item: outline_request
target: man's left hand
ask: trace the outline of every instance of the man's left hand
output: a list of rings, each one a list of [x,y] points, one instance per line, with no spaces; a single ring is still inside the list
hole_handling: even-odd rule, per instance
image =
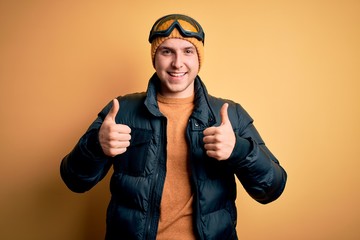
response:
[[[204,146],[206,150],[207,155],[214,158],[218,160],[227,160],[230,156],[234,148],[236,140],[235,135],[231,123],[229,119],[227,110],[228,108],[228,103],[226,103],[221,107],[220,114],[221,118],[221,122],[220,126],[216,127],[209,127],[203,131],[204,136],[203,140],[205,144]]]

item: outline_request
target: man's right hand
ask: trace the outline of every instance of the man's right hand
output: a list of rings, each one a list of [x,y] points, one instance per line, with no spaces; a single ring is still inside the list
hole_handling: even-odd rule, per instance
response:
[[[127,148],[130,144],[131,134],[130,136],[131,130],[127,125],[120,124],[116,124],[115,118],[120,108],[119,100],[115,99],[114,98],[112,107],[109,112],[105,118],[99,131],[99,141],[103,151],[107,156],[113,157],[117,155],[125,152]]]

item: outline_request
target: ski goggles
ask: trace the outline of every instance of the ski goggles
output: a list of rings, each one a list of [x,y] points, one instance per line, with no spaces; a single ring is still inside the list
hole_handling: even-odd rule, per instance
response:
[[[185,15],[177,14],[170,14],[172,15],[167,15],[157,20],[154,24],[150,32],[149,37],[149,41],[151,44],[153,40],[158,37],[166,37],[170,35],[174,28],[177,28],[183,37],[193,37],[204,43],[205,38],[205,34],[200,24],[195,20]],[[169,21],[173,22],[169,25],[164,23],[170,22]]]

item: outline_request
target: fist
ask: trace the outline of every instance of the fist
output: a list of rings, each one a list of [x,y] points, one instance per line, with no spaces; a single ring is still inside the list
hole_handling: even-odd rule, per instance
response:
[[[100,128],[99,133],[99,141],[102,149],[105,155],[112,157],[125,152],[127,148],[130,144],[131,134],[130,136],[131,130],[127,125],[119,124],[115,122],[116,115],[119,113],[120,105],[117,99],[114,99],[112,103],[113,103],[112,107],[107,115],[104,120]]]

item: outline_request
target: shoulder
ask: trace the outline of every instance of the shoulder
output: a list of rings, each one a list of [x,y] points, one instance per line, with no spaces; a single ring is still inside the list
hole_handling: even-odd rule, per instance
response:
[[[138,111],[136,110],[141,111],[141,105],[143,105],[144,100],[146,96],[146,94],[142,92],[138,93],[134,93],[128,94],[121,96],[116,97],[116,98],[119,102],[120,108],[119,112],[124,113],[125,115],[131,112]],[[107,105],[100,111],[99,116],[100,117],[104,119],[112,107],[113,103],[113,100],[110,100]]]
[[[145,107],[144,103],[146,96],[147,95],[143,92],[139,92],[141,93],[133,93],[122,96],[117,97],[118,100],[120,105],[120,111],[123,115],[127,116],[132,115],[136,115],[144,111],[144,107]]]
[[[143,103],[146,97],[146,93],[144,92],[137,92],[139,93],[135,93],[127,94],[122,96],[118,96],[117,98],[120,104],[122,103],[125,104],[135,105]]]
[[[221,107],[226,103],[228,103],[229,107],[228,108],[228,115],[230,120],[235,123],[235,122],[241,125],[246,125],[253,122],[253,119],[243,107],[242,105],[232,100],[228,99],[221,98],[210,95],[208,97],[209,103],[213,111],[217,116],[220,112]]]

